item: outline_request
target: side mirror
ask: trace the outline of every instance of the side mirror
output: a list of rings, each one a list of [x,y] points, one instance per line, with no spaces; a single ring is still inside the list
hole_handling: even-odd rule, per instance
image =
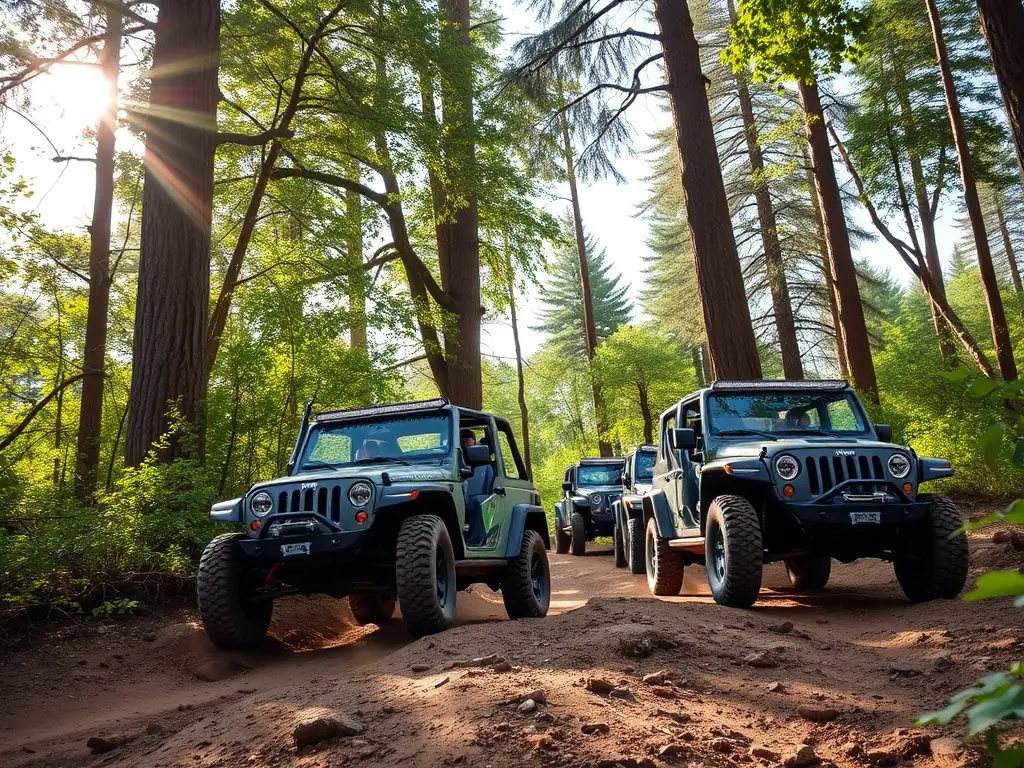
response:
[[[563,481],[562,486],[562,490],[568,492],[572,490],[572,483],[569,481]]]
[[[632,479],[629,474],[624,474],[622,478],[622,485],[628,487],[632,486]]]
[[[693,429],[685,428],[675,428],[670,433],[670,437],[671,447],[675,450],[690,451],[696,448],[697,442],[696,434]]]
[[[465,458],[468,465],[474,467],[485,465],[490,463],[490,447],[486,445],[473,445],[465,449]]]
[[[880,442],[891,443],[893,439],[893,431],[891,425],[880,424],[876,424],[874,429]]]

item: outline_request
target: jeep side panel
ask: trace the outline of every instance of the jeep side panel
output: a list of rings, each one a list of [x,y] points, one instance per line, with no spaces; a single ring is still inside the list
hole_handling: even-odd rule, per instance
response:
[[[506,547],[504,551],[505,556],[511,558],[519,554],[522,538],[526,530],[535,530],[542,536],[546,547],[550,550],[550,538],[547,526],[547,518],[542,508],[532,504],[518,504],[513,507]]]
[[[663,538],[676,538],[679,534],[669,502],[663,490],[655,489],[643,497],[644,520],[654,517],[658,530],[659,536]]]

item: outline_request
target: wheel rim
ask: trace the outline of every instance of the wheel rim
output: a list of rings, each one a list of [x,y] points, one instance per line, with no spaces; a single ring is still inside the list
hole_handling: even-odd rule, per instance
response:
[[[531,559],[531,564],[530,573],[533,592],[535,599],[539,602],[543,602],[545,588],[544,571],[541,559],[535,552]]]
[[[436,586],[438,601],[439,605],[443,608],[447,608],[450,595],[450,585],[447,560],[442,549],[438,547],[435,566],[436,576]]]
[[[720,527],[714,525],[711,531],[711,547],[710,549],[712,562],[709,571],[709,575],[713,576],[715,583],[720,583],[724,581],[726,572],[726,552],[724,538]]]

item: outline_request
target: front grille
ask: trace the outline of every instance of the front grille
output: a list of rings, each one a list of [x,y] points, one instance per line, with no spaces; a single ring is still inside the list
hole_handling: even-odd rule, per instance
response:
[[[816,496],[827,492],[837,485],[849,480],[862,480],[870,482],[854,485],[851,490],[860,493],[868,493],[875,490],[875,485],[872,481],[883,481],[885,477],[881,459],[877,456],[868,457],[862,455],[858,457],[850,456],[807,456],[805,462],[811,494]]]
[[[339,484],[323,485],[315,489],[304,489],[282,490],[277,495],[276,512],[280,514],[310,512],[316,513],[334,522],[340,522],[342,509],[342,488]]]

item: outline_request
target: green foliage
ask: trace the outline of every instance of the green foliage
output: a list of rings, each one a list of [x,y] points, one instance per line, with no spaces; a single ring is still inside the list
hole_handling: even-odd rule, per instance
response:
[[[819,76],[838,72],[844,62],[855,49],[856,40],[868,29],[868,19],[862,10],[849,0],[741,0],[737,18],[731,30],[731,44],[722,59],[738,71],[744,70],[753,62],[753,78],[766,81],[796,80],[808,83],[815,82]]]
[[[103,619],[129,615],[139,607],[139,601],[121,598],[119,599],[105,601],[91,611],[91,615],[95,618]]]

